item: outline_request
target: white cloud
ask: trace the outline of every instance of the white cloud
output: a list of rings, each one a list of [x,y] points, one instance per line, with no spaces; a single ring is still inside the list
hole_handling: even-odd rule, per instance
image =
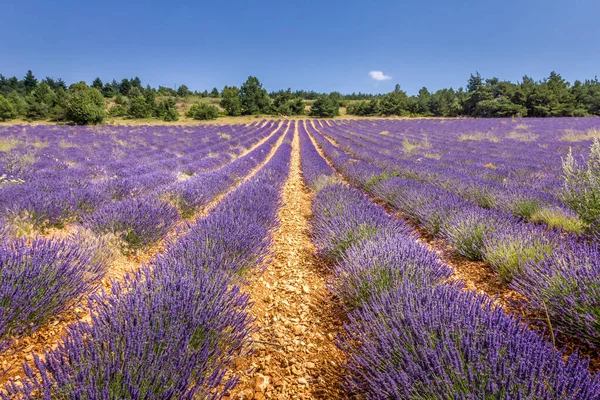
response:
[[[369,74],[372,79],[379,81],[389,80],[393,78],[389,75],[385,75],[382,71],[370,71]]]

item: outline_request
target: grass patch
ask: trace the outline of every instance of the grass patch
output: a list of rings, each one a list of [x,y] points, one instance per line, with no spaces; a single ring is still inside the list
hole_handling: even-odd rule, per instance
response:
[[[408,139],[404,139],[402,146],[405,152],[409,154],[415,151],[415,150],[424,149],[430,149],[431,147],[431,143],[429,142],[427,137],[426,136],[423,140],[417,141],[411,141]]]
[[[77,147],[72,143],[64,140],[61,140],[59,144],[59,147],[65,149]]]
[[[515,235],[513,231],[508,231],[507,234],[501,235],[487,240],[485,244],[484,260],[488,262],[498,274],[500,281],[504,283],[510,283],[514,276],[522,271],[522,266],[529,262],[540,262],[546,259],[551,253],[553,248],[553,244],[541,236],[537,235],[533,232]]]
[[[600,129],[592,128],[585,131],[576,131],[572,129],[566,129],[564,134],[560,137],[560,140],[570,142],[574,142],[591,140],[595,138],[600,138]]]
[[[459,138],[459,141],[487,141],[495,143],[497,143],[501,141],[501,139],[495,136],[493,133],[489,132],[477,132],[475,133],[465,134],[461,134]]]
[[[553,207],[546,207],[538,210],[532,214],[529,220],[534,223],[544,223],[553,228],[558,228],[571,233],[582,234],[585,230],[585,223],[576,215],[570,215],[562,209]]]
[[[319,193],[323,189],[329,186],[332,186],[336,184],[341,183],[341,180],[337,176],[333,175],[319,175],[310,185],[315,193]]]
[[[536,140],[539,136],[539,135],[534,134],[527,132],[523,132],[511,131],[511,132],[507,134],[506,138],[509,139],[517,140],[523,142],[531,142]]]
[[[12,137],[8,137],[4,138],[0,138],[0,152],[9,152],[18,147],[20,143],[16,138]]]

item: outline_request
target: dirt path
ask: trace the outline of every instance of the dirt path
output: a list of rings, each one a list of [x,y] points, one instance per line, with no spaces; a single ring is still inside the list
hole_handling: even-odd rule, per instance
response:
[[[240,378],[240,383],[230,397],[237,399],[341,399],[346,397],[341,387],[340,365],[343,361],[343,355],[334,344],[335,337],[341,330],[341,320],[334,300],[325,285],[327,274],[324,267],[315,256],[315,248],[309,236],[309,224],[312,196],[303,183],[300,166],[299,136],[297,130],[294,135],[290,174],[283,191],[283,205],[279,211],[280,226],[273,234],[273,257],[263,274],[246,288],[254,304],[251,311],[260,330],[254,337],[254,353],[247,358],[236,360],[234,371]]]
[[[45,350],[54,349],[65,334],[69,325],[78,321],[90,321],[91,317],[85,299],[94,292],[90,292],[82,296],[79,304],[72,307],[62,313],[51,318],[47,323],[32,334],[15,340],[10,347],[0,355],[0,386],[12,379],[19,381],[25,376],[23,370],[23,363],[27,362],[33,366],[33,352],[41,356]],[[137,255],[125,256],[118,256],[110,266],[98,289],[110,290],[114,281],[121,281],[129,273],[135,271],[161,253],[172,243],[189,230],[189,222],[207,215],[226,197],[246,181],[254,176],[271,158],[282,142],[288,129],[284,132],[264,160],[245,177],[238,182],[225,193],[220,195],[191,218],[180,221],[174,229],[164,238],[145,252]],[[242,153],[238,158],[247,154],[261,145],[274,135],[278,134],[283,125],[281,120],[269,135]],[[7,372],[2,374],[2,370]]]

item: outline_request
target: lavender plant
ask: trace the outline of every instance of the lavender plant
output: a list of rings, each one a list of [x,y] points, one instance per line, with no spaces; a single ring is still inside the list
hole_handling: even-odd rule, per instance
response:
[[[100,250],[92,243],[78,243],[68,240],[54,240],[36,237],[29,243],[26,239],[6,240],[0,246],[0,340],[6,339],[10,336],[19,336],[35,330],[50,318],[65,310],[75,299],[98,285],[100,278],[104,275],[106,264],[94,256],[94,252]]]
[[[154,199],[139,198],[126,200],[119,202],[106,204],[84,219],[84,226],[99,234],[112,233],[117,235],[122,239],[125,251],[133,251],[146,248],[160,239],[175,226],[179,216],[175,208],[167,203]]]
[[[379,296],[350,314],[350,322],[345,326],[346,334],[340,341],[340,346],[348,355],[349,389],[369,399],[559,399],[600,399],[600,380],[588,373],[587,364],[575,355],[568,357],[556,350],[541,336],[507,314],[487,297],[463,290],[456,286],[442,285],[420,288],[407,284]]]

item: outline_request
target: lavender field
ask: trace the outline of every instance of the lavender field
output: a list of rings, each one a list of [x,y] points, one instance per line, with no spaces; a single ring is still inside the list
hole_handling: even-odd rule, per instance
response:
[[[0,129],[0,398],[47,399],[337,398],[378,399],[600,399],[600,208],[600,120],[596,118],[530,119],[410,119],[265,120],[239,125],[94,127],[12,125]]]

